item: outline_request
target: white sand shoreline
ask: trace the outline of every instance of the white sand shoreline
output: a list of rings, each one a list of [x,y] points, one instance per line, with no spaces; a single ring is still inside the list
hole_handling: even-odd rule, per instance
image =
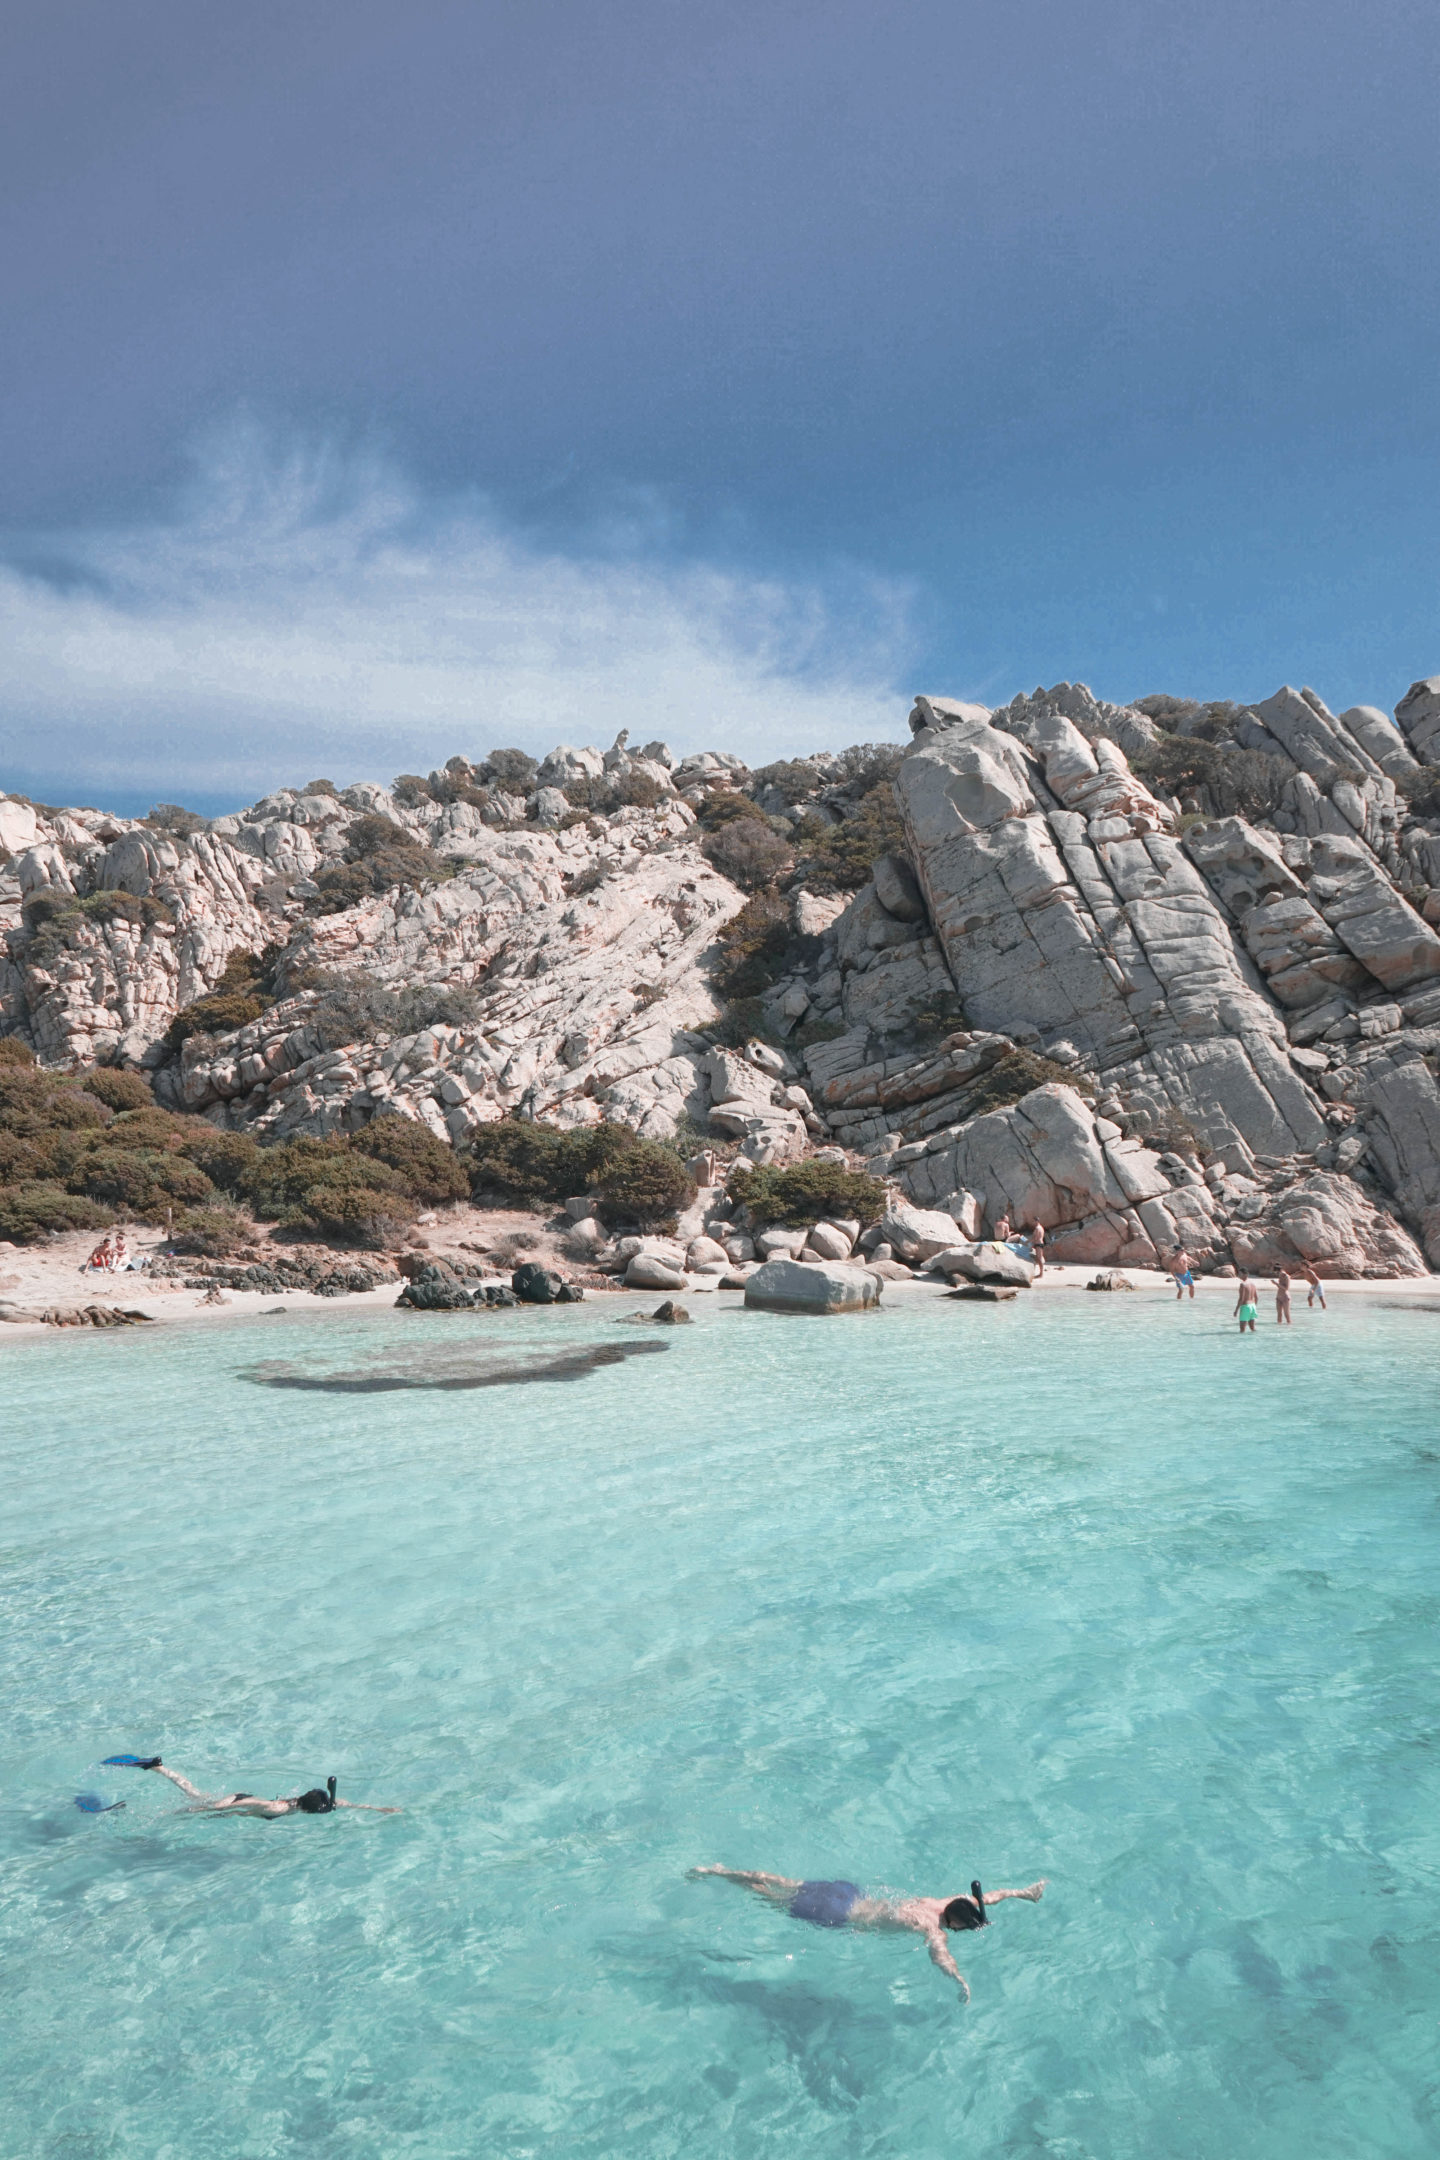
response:
[[[223,1291],[224,1304],[206,1303],[205,1293],[183,1287],[178,1280],[151,1280],[145,1271],[110,1277],[80,1272],[94,1240],[89,1234],[36,1247],[0,1250],[0,1306],[41,1311],[99,1306],[140,1313],[157,1324],[222,1325],[278,1312],[355,1316],[394,1310],[399,1292],[395,1282],[336,1298],[299,1290]],[[1393,1279],[1340,1279],[1324,1283],[1329,1304],[1380,1298],[1411,1302],[1434,1296],[1440,1310],[1440,1275]],[[1102,1268],[1072,1265],[1049,1268],[1028,1294],[1047,1297],[1080,1292]],[[889,1306],[945,1296],[948,1285],[929,1278],[885,1283],[883,1301]],[[660,1303],[665,1293],[628,1290],[586,1286],[587,1302],[642,1310]],[[1159,1270],[1121,1269],[1137,1296],[1175,1298],[1172,1278]],[[1197,1303],[1234,1305],[1235,1278],[1198,1276]],[[52,1321],[16,1317],[0,1325],[0,1343],[58,1331]],[[743,1301],[740,1291],[678,1293],[697,1313],[713,1302],[733,1310]],[[434,1239],[433,1258],[473,1258],[475,1248],[450,1237]],[[1297,1310],[1304,1307],[1306,1286],[1297,1277],[1293,1301]],[[537,1234],[535,1258],[548,1261],[547,1240]],[[1262,1319],[1268,1313],[1267,1282],[1262,1279]],[[142,1240],[136,1249],[160,1251],[161,1240],[148,1247]]]

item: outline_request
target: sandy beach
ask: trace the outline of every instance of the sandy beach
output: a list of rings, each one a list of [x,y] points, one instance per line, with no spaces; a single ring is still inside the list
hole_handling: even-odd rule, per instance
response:
[[[93,1232],[60,1236],[39,1246],[0,1246],[0,1341],[54,1325],[22,1314],[94,1306],[142,1314],[150,1321],[171,1324],[217,1324],[283,1309],[354,1313],[393,1309],[400,1287],[393,1282],[338,1298],[302,1291],[221,1291],[219,1302],[175,1277],[152,1277],[146,1269],[111,1275],[89,1272],[85,1264],[97,1241]],[[458,1208],[424,1229],[425,1245],[407,1248],[437,1258],[484,1264],[503,1280],[521,1257],[538,1260],[584,1282],[588,1297],[633,1301],[642,1307],[662,1294],[624,1289],[619,1281],[578,1268],[558,1250],[561,1233],[526,1212]],[[1324,1294],[1330,1304],[1356,1299],[1435,1300],[1440,1311],[1440,1276],[1426,1275],[1402,1279],[1326,1281]],[[1053,1297],[1082,1292],[1100,1270],[1092,1266],[1049,1267],[1031,1292]],[[944,1295],[947,1286],[933,1277],[885,1283],[884,1303]],[[1160,1270],[1120,1269],[1137,1295],[1174,1297],[1172,1279]],[[1197,1301],[1234,1303],[1234,1279],[1215,1276],[1197,1278]],[[144,1260],[164,1252],[164,1237],[143,1229],[129,1233],[134,1256]],[[712,1297],[725,1304],[740,1302],[741,1291],[691,1291],[683,1294],[702,1305]],[[525,1241],[527,1250],[502,1262],[487,1258],[512,1238]],[[260,1256],[279,1261],[286,1248],[261,1236]],[[1305,1284],[1296,1276],[1293,1302],[1303,1308]],[[1261,1279],[1262,1315],[1268,1318],[1267,1281]]]

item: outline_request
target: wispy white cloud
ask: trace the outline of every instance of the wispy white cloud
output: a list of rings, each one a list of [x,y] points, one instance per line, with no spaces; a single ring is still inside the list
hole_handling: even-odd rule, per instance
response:
[[[620,518],[581,552],[530,543],[483,500],[431,501],[382,460],[310,447],[284,449],[243,426],[209,445],[191,485],[165,518],[50,536],[0,566],[0,787],[41,774],[70,782],[71,799],[148,791],[171,798],[242,798],[312,777],[385,777],[507,742],[541,753],[559,741],[608,743],[620,728],[685,749],[732,748],[753,762],[901,731],[904,665],[913,645],[911,592],[897,582],[834,573],[803,581],[757,576],[678,557]]]

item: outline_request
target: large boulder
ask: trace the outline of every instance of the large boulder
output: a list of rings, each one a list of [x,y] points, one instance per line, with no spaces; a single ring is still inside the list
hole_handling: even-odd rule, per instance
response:
[[[890,1246],[894,1253],[908,1260],[928,1260],[956,1244],[958,1226],[955,1218],[943,1211],[922,1208],[896,1201],[888,1206],[880,1224],[882,1241]]]
[[[956,1245],[938,1255],[934,1263],[937,1269],[952,1277],[958,1275],[976,1283],[997,1283],[1017,1287],[1031,1287],[1036,1273],[1033,1263],[1009,1246],[992,1241],[971,1245]]]
[[[654,1253],[638,1252],[631,1256],[626,1266],[625,1287],[632,1288],[671,1290],[685,1289],[690,1286],[686,1272]]]
[[[869,1310],[879,1305],[882,1285],[871,1271],[854,1265],[802,1263],[791,1259],[778,1259],[765,1262],[750,1275],[745,1284],[745,1303],[748,1308],[800,1314],[828,1314]]]
[[[849,1259],[853,1246],[853,1239],[834,1223],[820,1222],[812,1227],[808,1235],[808,1246],[822,1259],[828,1261],[845,1261]]]
[[[1316,1170],[1273,1198],[1261,1214],[1230,1226],[1230,1245],[1236,1264],[1242,1268],[1270,1270],[1307,1259],[1321,1276],[1343,1278],[1366,1277],[1389,1279],[1426,1275],[1425,1259],[1416,1243],[1392,1217],[1376,1208],[1359,1185],[1343,1174]]]
[[[472,1296],[449,1265],[441,1260],[431,1260],[419,1265],[397,1300],[397,1305],[427,1311],[451,1311],[471,1308],[473,1301]]]

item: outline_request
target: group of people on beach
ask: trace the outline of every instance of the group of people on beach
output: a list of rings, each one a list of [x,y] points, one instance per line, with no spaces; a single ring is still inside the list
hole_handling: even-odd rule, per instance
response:
[[[1296,1276],[1307,1285],[1307,1306],[1313,1308],[1317,1303],[1322,1311],[1326,1309],[1323,1283],[1312,1263],[1306,1259],[1297,1263],[1294,1276],[1283,1264],[1275,1273],[1276,1325],[1292,1325],[1291,1298]],[[1243,1268],[1237,1287],[1237,1295],[1232,1317],[1238,1320],[1240,1332],[1254,1333],[1258,1317],[1260,1290],[1251,1272]],[[1188,1253],[1182,1246],[1173,1257],[1168,1268],[1176,1286],[1177,1301],[1195,1297],[1194,1267]]]
[[[992,1241],[999,1246],[1026,1247],[1035,1267],[1036,1279],[1043,1277],[1045,1270],[1045,1254],[1046,1232],[1044,1224],[1037,1219],[1028,1232],[1014,1230],[1008,1210],[1003,1210],[993,1225]]]
[[[123,1231],[118,1229],[107,1234],[102,1243],[93,1250],[86,1265],[86,1271],[103,1272],[117,1272],[132,1269],[135,1263]]]

